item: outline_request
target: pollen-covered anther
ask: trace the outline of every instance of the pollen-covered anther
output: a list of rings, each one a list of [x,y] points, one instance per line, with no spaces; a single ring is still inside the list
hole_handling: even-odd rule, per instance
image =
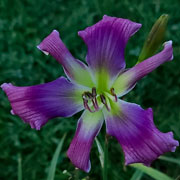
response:
[[[118,100],[117,95],[116,96],[114,88],[112,88],[110,89],[111,95],[115,97],[115,102],[119,101]]]
[[[100,96],[101,101],[105,106],[108,111],[110,111],[110,108],[107,103],[106,98],[102,93]]]

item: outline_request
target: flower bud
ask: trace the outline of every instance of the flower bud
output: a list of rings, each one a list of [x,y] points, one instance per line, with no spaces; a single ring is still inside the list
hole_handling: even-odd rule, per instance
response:
[[[164,14],[159,17],[159,18],[155,23],[152,28],[149,34],[148,35],[147,39],[145,40],[144,45],[140,54],[138,60],[137,64],[141,62],[151,56],[155,54],[155,53],[158,49],[161,44],[162,46],[162,42],[164,38],[167,25],[169,17],[167,14]]]

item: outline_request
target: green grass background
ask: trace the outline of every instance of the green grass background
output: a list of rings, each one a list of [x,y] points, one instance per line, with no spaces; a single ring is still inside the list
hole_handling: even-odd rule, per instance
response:
[[[118,0],[51,0],[0,0],[0,85],[4,82],[10,82],[16,85],[23,86],[33,85],[46,82],[51,81],[64,74],[60,65],[50,56],[46,56],[36,48],[37,44],[54,29],[60,31],[62,39],[74,56],[84,61],[86,53],[86,47],[82,40],[78,37],[77,32],[88,26],[92,25],[101,19],[104,14],[131,19],[132,20],[143,24],[141,30],[132,37],[127,46],[126,51],[126,58],[127,66],[130,67],[134,65],[137,59],[147,34],[154,22],[161,14],[166,13],[170,15],[170,18],[165,40],[173,40],[174,54],[174,60],[163,65],[157,69],[138,83],[134,90],[125,96],[125,100],[140,104],[145,108],[152,107],[154,111],[154,119],[155,123],[160,130],[164,132],[173,131],[176,139],[180,138],[180,50],[180,13],[179,9],[180,5],[180,0],[126,0],[122,1]],[[80,113],[71,118],[58,118],[51,120],[39,131],[31,129],[29,125],[25,124],[17,117],[10,114],[10,106],[4,92],[0,91],[0,180],[13,180],[17,179],[18,169],[18,159],[21,158],[22,164],[22,174],[24,180],[46,180],[51,160],[58,143],[65,133],[67,134],[62,151],[58,159],[55,178],[57,180],[64,180],[70,177],[66,174],[62,174],[65,169],[74,177],[75,169],[66,156],[66,152],[75,132],[76,126]],[[134,173],[134,169],[130,167],[124,167],[123,162],[123,157],[120,146],[115,139],[110,139],[109,148],[108,180],[129,180]],[[84,179],[97,180],[101,179],[101,169],[96,144],[94,143],[91,153],[91,158],[92,168],[89,174],[79,171],[78,179]],[[172,163],[159,160],[153,162],[152,167],[176,179],[180,173],[180,166]],[[180,148],[177,148],[176,153],[167,153],[166,156],[180,159]],[[103,128],[99,136],[100,141],[103,143],[105,128]],[[151,180],[150,176],[144,175],[142,180]]]

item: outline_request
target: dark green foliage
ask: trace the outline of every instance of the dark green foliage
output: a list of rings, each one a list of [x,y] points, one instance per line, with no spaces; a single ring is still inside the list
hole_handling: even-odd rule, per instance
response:
[[[143,24],[141,30],[130,40],[126,49],[126,58],[127,66],[130,67],[135,64],[146,37],[156,19],[163,13],[170,15],[166,36],[166,40],[173,40],[174,52],[174,60],[163,65],[139,82],[135,89],[125,96],[125,100],[140,104],[145,108],[152,107],[154,111],[154,119],[155,123],[162,132],[173,131],[176,139],[180,138],[180,56],[180,13],[179,9],[180,5],[180,0],[160,0],[156,1],[130,0],[106,0],[102,1],[98,0],[55,0],[51,1],[39,0],[0,0],[0,85],[4,82],[11,82],[16,85],[22,86],[33,85],[50,81],[64,74],[62,68],[52,57],[43,55],[35,46],[54,29],[60,31],[62,39],[74,56],[84,61],[86,53],[86,48],[84,43],[77,35],[77,31],[93,24],[100,20],[104,14],[131,19],[132,20]],[[67,133],[66,139],[57,163],[55,180],[65,180],[69,178],[69,172],[73,176],[78,173],[79,179],[81,179],[88,176],[90,180],[97,180],[101,179],[101,168],[95,143],[92,149],[91,156],[92,168],[89,174],[80,171],[77,172],[66,156],[66,152],[73,136],[80,113],[71,118],[64,119],[58,118],[52,120],[39,131],[34,130],[22,122],[18,117],[10,115],[10,105],[4,93],[0,90],[0,180],[13,180],[18,178],[18,162],[20,157],[22,164],[22,175],[24,180],[46,180],[47,174],[53,154],[63,134]],[[109,174],[109,180],[129,180],[135,171],[132,167],[123,167],[123,155],[120,146],[116,140],[110,138],[109,147],[109,162],[108,166]],[[160,160],[156,160],[151,166],[175,179],[180,173],[180,166],[172,163]],[[168,153],[167,156],[176,158],[180,157],[180,151],[178,147],[176,153]],[[99,136],[99,140],[103,143],[105,130],[104,126]],[[149,176],[143,175],[143,180],[152,180]],[[62,173],[66,169],[68,173]]]

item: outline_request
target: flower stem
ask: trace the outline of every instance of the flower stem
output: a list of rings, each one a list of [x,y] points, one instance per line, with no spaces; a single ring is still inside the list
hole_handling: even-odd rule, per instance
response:
[[[108,141],[109,137],[106,133],[105,137],[104,148],[104,161],[103,176],[103,180],[107,180],[108,178],[107,179],[108,173],[108,165],[107,167],[108,163]]]
[[[75,168],[75,180],[79,180],[79,169],[77,168]]]

